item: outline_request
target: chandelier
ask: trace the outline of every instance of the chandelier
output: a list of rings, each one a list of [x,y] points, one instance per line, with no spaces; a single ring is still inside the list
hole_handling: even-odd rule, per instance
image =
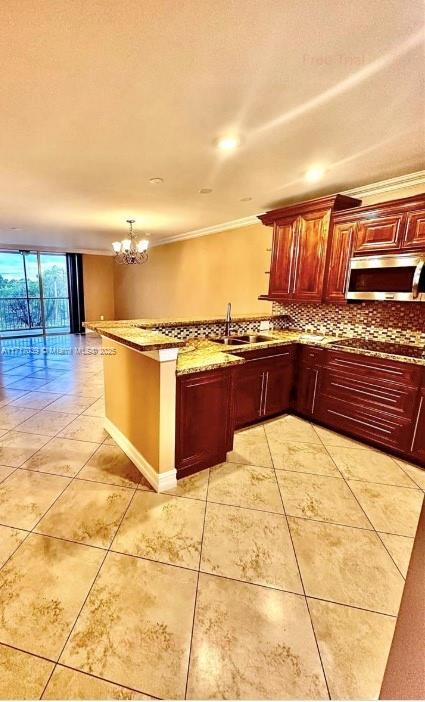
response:
[[[125,264],[141,264],[146,262],[148,258],[147,250],[149,245],[149,241],[147,238],[139,240],[133,231],[134,219],[126,220],[129,225],[129,238],[113,242],[112,247],[115,253],[118,263]]]

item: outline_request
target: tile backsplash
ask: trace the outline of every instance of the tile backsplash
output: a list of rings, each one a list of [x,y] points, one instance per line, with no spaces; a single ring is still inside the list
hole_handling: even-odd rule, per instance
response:
[[[417,303],[385,303],[374,302],[358,303],[342,305],[328,304],[317,305],[289,302],[287,303],[273,303],[273,314],[280,315],[285,315],[285,326],[304,330],[312,333],[327,334],[339,336],[352,336],[399,343],[411,343],[425,345],[425,304]],[[282,327],[282,320],[276,326]]]

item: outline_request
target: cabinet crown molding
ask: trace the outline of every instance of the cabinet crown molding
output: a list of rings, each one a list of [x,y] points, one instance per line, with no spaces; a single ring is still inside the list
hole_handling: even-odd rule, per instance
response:
[[[331,210],[336,211],[345,210],[349,208],[354,208],[360,205],[362,201],[347,195],[335,194],[301,202],[293,203],[284,207],[272,210],[264,214],[258,216],[261,222],[267,226],[271,226],[277,221],[292,215],[296,215],[304,213],[325,210]]]

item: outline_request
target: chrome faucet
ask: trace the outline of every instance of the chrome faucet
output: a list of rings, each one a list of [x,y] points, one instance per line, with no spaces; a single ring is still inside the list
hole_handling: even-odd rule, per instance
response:
[[[225,319],[225,336],[229,336],[230,332],[231,324],[232,320],[231,313],[231,302],[229,302],[227,306],[227,309]]]

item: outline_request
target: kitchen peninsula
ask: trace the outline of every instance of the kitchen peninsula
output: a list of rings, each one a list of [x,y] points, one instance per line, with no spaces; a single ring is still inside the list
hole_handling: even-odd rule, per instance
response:
[[[360,344],[360,339],[340,338],[288,329],[285,315],[254,314],[234,317],[229,346],[223,343],[224,323],[222,318],[160,320],[146,319],[87,323],[87,327],[102,336],[105,385],[105,428],[157,491],[169,490],[175,486],[177,479],[223,461],[232,447],[234,430],[286,412],[293,412],[420,464],[425,465],[425,416],[423,410],[425,387],[425,360],[421,345]]]

